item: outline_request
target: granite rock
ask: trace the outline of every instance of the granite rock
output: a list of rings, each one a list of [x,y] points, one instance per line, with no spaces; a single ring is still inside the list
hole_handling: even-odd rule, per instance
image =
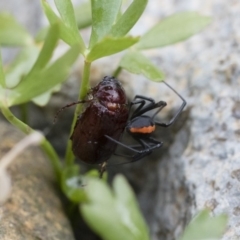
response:
[[[49,162],[38,147],[31,147],[18,156],[11,164],[8,169],[12,182],[12,191],[9,199],[4,204],[0,206],[0,240],[27,240],[38,239],[47,240],[74,239],[70,223],[65,213],[61,200],[61,196],[58,190],[53,171]],[[20,133],[11,126],[1,121],[0,122],[0,158],[12,148],[16,143],[22,139],[24,135]]]

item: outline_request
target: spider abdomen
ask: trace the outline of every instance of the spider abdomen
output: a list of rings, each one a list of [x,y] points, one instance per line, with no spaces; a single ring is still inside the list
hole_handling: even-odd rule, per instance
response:
[[[127,131],[133,134],[150,134],[155,131],[155,125],[151,118],[148,116],[140,116],[135,118],[130,121],[127,127]]]

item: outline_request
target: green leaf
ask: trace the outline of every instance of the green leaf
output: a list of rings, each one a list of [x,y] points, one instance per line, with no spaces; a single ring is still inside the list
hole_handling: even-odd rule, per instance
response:
[[[91,229],[95,232],[104,240],[135,240],[124,228],[119,221],[118,218],[117,212],[113,210],[113,209],[112,205],[104,205],[100,206],[94,205],[85,205],[85,204],[81,206],[81,212],[84,218],[84,219]],[[138,239],[136,240],[140,240],[142,239]]]
[[[33,43],[33,39],[32,38],[29,34],[15,19],[12,15],[5,13],[1,13],[0,16],[0,45],[11,46],[27,46]]]
[[[64,193],[68,198],[71,202],[78,203],[85,202],[87,201],[87,197],[85,193],[85,187],[84,178],[80,176],[79,166],[77,165],[73,165],[70,167],[65,167],[62,172],[61,179],[61,188]]]
[[[0,87],[6,87],[5,76],[3,69],[2,57],[1,56],[1,50],[0,52]]]
[[[92,24],[91,5],[90,0],[87,0],[89,1],[83,3],[79,5],[74,8],[75,14],[75,16],[77,23],[79,29],[82,29],[91,25]]]
[[[126,180],[123,176],[117,175],[114,180],[113,185],[119,211],[119,215],[121,215],[122,221],[122,223],[126,225],[124,226],[131,232],[134,237],[134,239],[149,239],[149,234],[147,226],[142,216],[141,215],[139,207],[135,197],[132,190],[131,189]]]
[[[39,71],[44,68],[51,58],[57,44],[59,37],[59,29],[58,24],[54,24],[56,25],[52,25],[49,30],[45,41],[41,51],[31,71],[31,74],[35,72],[35,71]]]
[[[119,10],[121,6],[121,0],[100,0],[102,1],[96,0],[91,0],[92,8],[92,31],[90,40],[90,44],[89,48],[91,48],[109,33],[117,17]]]
[[[21,80],[22,78],[26,77],[27,73],[30,71],[29,75],[30,74],[31,74],[35,71],[39,71],[44,68],[50,59],[55,48],[56,47],[59,35],[59,31],[58,26],[56,23],[55,25],[51,26],[48,32],[48,34],[41,51],[39,55],[39,48],[33,45],[30,47],[25,48],[18,56],[6,72],[6,80],[7,86],[11,88],[16,86]]]
[[[102,205],[110,205],[114,204],[114,198],[113,194],[108,186],[105,181],[97,179],[98,178],[89,178],[87,183],[87,186],[85,190],[89,201],[88,203],[90,203]]]
[[[134,0],[127,10],[124,13],[117,21],[116,24],[114,24],[111,30],[110,34],[115,37],[120,37],[126,35],[135,24],[138,20],[142,14],[147,4],[148,0]]]
[[[71,0],[54,0],[57,8],[63,21],[63,22],[67,28],[71,29],[73,36],[75,36],[78,41],[84,50],[84,48],[85,48],[83,39],[82,38],[78,30],[77,21],[76,23],[75,15],[73,7]]]
[[[76,32],[78,35],[78,30],[76,20],[75,18],[73,6],[71,0],[54,0],[56,6],[65,25],[69,28]]]
[[[35,39],[35,41],[36,43],[43,42],[45,39],[48,33],[50,27],[48,26],[47,26],[43,28],[39,30],[40,31],[36,34]]]
[[[105,182],[96,179],[92,179],[87,183],[86,192],[87,196],[89,200],[87,203],[81,205],[81,211],[84,218],[88,225],[105,240],[128,240],[128,235],[126,231],[123,231],[115,206],[114,200],[114,196]]]
[[[80,51],[83,55],[85,48],[85,47],[81,37],[80,34],[76,34],[76,32],[74,31],[63,23],[63,22],[54,12],[45,0],[42,0],[42,4],[45,14],[47,17],[50,24],[53,25],[57,23],[59,24],[60,36],[61,39],[65,42],[71,46],[78,44],[79,44],[80,50]]]
[[[40,50],[36,45],[31,45],[31,46],[23,48],[11,64],[6,70],[6,85],[8,88],[12,88],[16,86],[27,74],[30,70],[34,64],[39,54]]]
[[[46,17],[47,17],[50,24],[53,25],[57,23],[59,23],[60,33],[60,38],[65,42],[71,46],[75,44],[76,44],[77,40],[75,38],[72,34],[70,30],[64,24],[61,20],[54,12],[45,0],[42,0],[42,3],[43,9],[45,13]]]
[[[115,194],[113,193],[104,181],[97,179],[91,179],[87,182],[86,189],[86,193],[88,201],[80,206],[82,214],[85,220],[92,229],[97,233],[105,240],[149,240],[149,236],[147,228],[137,206],[135,198],[133,193],[131,189],[128,185],[126,181],[123,177],[117,177],[114,181],[114,186]]]
[[[172,44],[186,39],[190,37],[196,33],[204,29],[211,21],[211,17],[202,16],[195,12],[181,12],[183,13],[178,13],[164,19],[145,34],[142,37],[136,47],[140,49],[145,49],[161,47],[163,46]]]
[[[124,50],[135,44],[140,39],[137,37],[132,37],[128,36],[128,37],[117,38],[107,37],[104,38],[91,49],[86,58],[88,62],[89,61],[93,61],[102,57],[108,56],[119,52]]]
[[[52,94],[55,92],[56,92],[60,91],[61,87],[60,83],[59,85],[57,85],[53,88],[46,92],[32,99],[33,102],[37,105],[42,107],[46,105],[48,104],[46,103],[48,103],[50,99]]]
[[[123,68],[132,73],[137,74],[141,74],[143,75],[150,80],[158,82],[163,80],[164,78],[164,73],[159,70],[151,61],[139,52],[133,51],[135,52],[128,52],[121,60],[119,65]]]
[[[182,237],[181,236],[180,240],[204,240],[213,239],[217,240],[218,239],[220,240],[223,234],[226,229],[227,223],[227,216],[225,215],[220,215],[215,217],[211,217],[209,212],[208,210],[204,210],[198,214],[190,223],[185,230]]]
[[[51,97],[52,93],[52,91],[50,90],[48,91],[47,92],[36,97],[32,99],[32,103],[33,102],[37,105],[41,107],[46,106],[49,101]]]
[[[29,101],[53,88],[53,87],[62,82],[66,79],[70,71],[72,65],[76,60],[79,54],[79,45],[71,47],[71,49],[47,68],[40,72],[35,72],[32,74],[27,76],[14,90],[14,94],[9,94],[9,101],[10,105],[14,105],[22,103]]]

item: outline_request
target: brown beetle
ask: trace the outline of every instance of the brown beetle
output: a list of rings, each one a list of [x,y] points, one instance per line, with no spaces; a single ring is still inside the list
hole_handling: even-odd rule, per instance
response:
[[[94,164],[98,164],[108,160],[115,150],[117,145],[117,144],[104,136],[106,135],[118,141],[126,126],[129,111],[127,104],[127,99],[124,90],[118,81],[112,77],[104,77],[102,81],[95,87],[91,89],[87,96],[88,100],[85,111],[80,115],[77,121],[71,137],[72,143],[72,149],[75,156],[87,163]]]

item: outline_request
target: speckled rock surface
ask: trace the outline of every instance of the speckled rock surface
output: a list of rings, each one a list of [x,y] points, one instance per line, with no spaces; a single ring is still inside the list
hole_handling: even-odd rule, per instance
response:
[[[212,24],[201,33],[187,41],[170,47],[163,48],[158,54],[154,53],[156,61],[166,74],[168,82],[173,84],[186,98],[190,112],[187,128],[189,132],[189,140],[185,150],[178,160],[184,179],[182,186],[188,186],[189,196],[185,201],[190,200],[186,214],[190,208],[192,214],[205,207],[211,208],[213,214],[227,213],[229,217],[229,225],[223,237],[224,240],[231,239],[240,239],[240,232],[239,228],[240,220],[239,210],[240,206],[239,176],[240,168],[240,55],[240,37],[239,33],[240,19],[240,2],[232,0],[228,1],[211,0],[211,1],[163,1],[158,5],[162,15],[177,11],[188,10],[194,10],[212,17]],[[162,222],[161,217],[155,220],[152,229],[153,239],[159,239],[158,231]],[[176,221],[181,215],[176,204],[172,211]],[[169,152],[170,156],[169,161],[175,161],[173,156],[176,149],[172,145]],[[159,167],[159,180],[164,181],[164,171]],[[169,205],[165,205],[160,211],[166,212]],[[156,202],[161,202],[162,195],[158,191],[159,197]],[[175,234],[182,224],[176,224]],[[184,138],[177,136],[179,143]],[[187,219],[189,215],[183,216],[182,220]],[[165,222],[171,219],[169,214]],[[164,239],[174,239],[170,237]]]
[[[2,205],[0,207],[0,240],[31,240],[35,239],[44,240],[58,240],[62,239],[66,240],[70,240],[74,239],[70,224],[64,212],[64,211],[57,188],[52,169],[49,162],[38,147],[31,147],[18,157],[10,166],[8,170],[12,180],[12,190],[10,198]],[[14,146],[18,141],[22,139],[24,135],[15,130],[14,128],[0,120],[0,158]]]
[[[240,17],[238,13],[240,10],[240,2],[236,1],[221,2],[213,1],[211,5],[206,6],[213,18],[213,23],[203,34],[184,45],[186,50],[197,46],[191,54],[192,58],[188,60],[188,65],[189,105],[192,107],[190,124],[191,138],[187,149],[182,159],[185,164],[185,175],[188,182],[195,185],[195,193],[196,209],[193,205],[193,211],[207,207],[211,208],[213,214],[218,214],[224,212],[229,215],[229,226],[223,238],[224,239],[240,239],[240,233],[239,227],[240,221],[239,208],[240,204],[239,197],[239,179],[238,174],[240,167],[240,118],[239,114],[240,104],[240,65],[239,54],[240,50],[239,41],[239,36]]]

